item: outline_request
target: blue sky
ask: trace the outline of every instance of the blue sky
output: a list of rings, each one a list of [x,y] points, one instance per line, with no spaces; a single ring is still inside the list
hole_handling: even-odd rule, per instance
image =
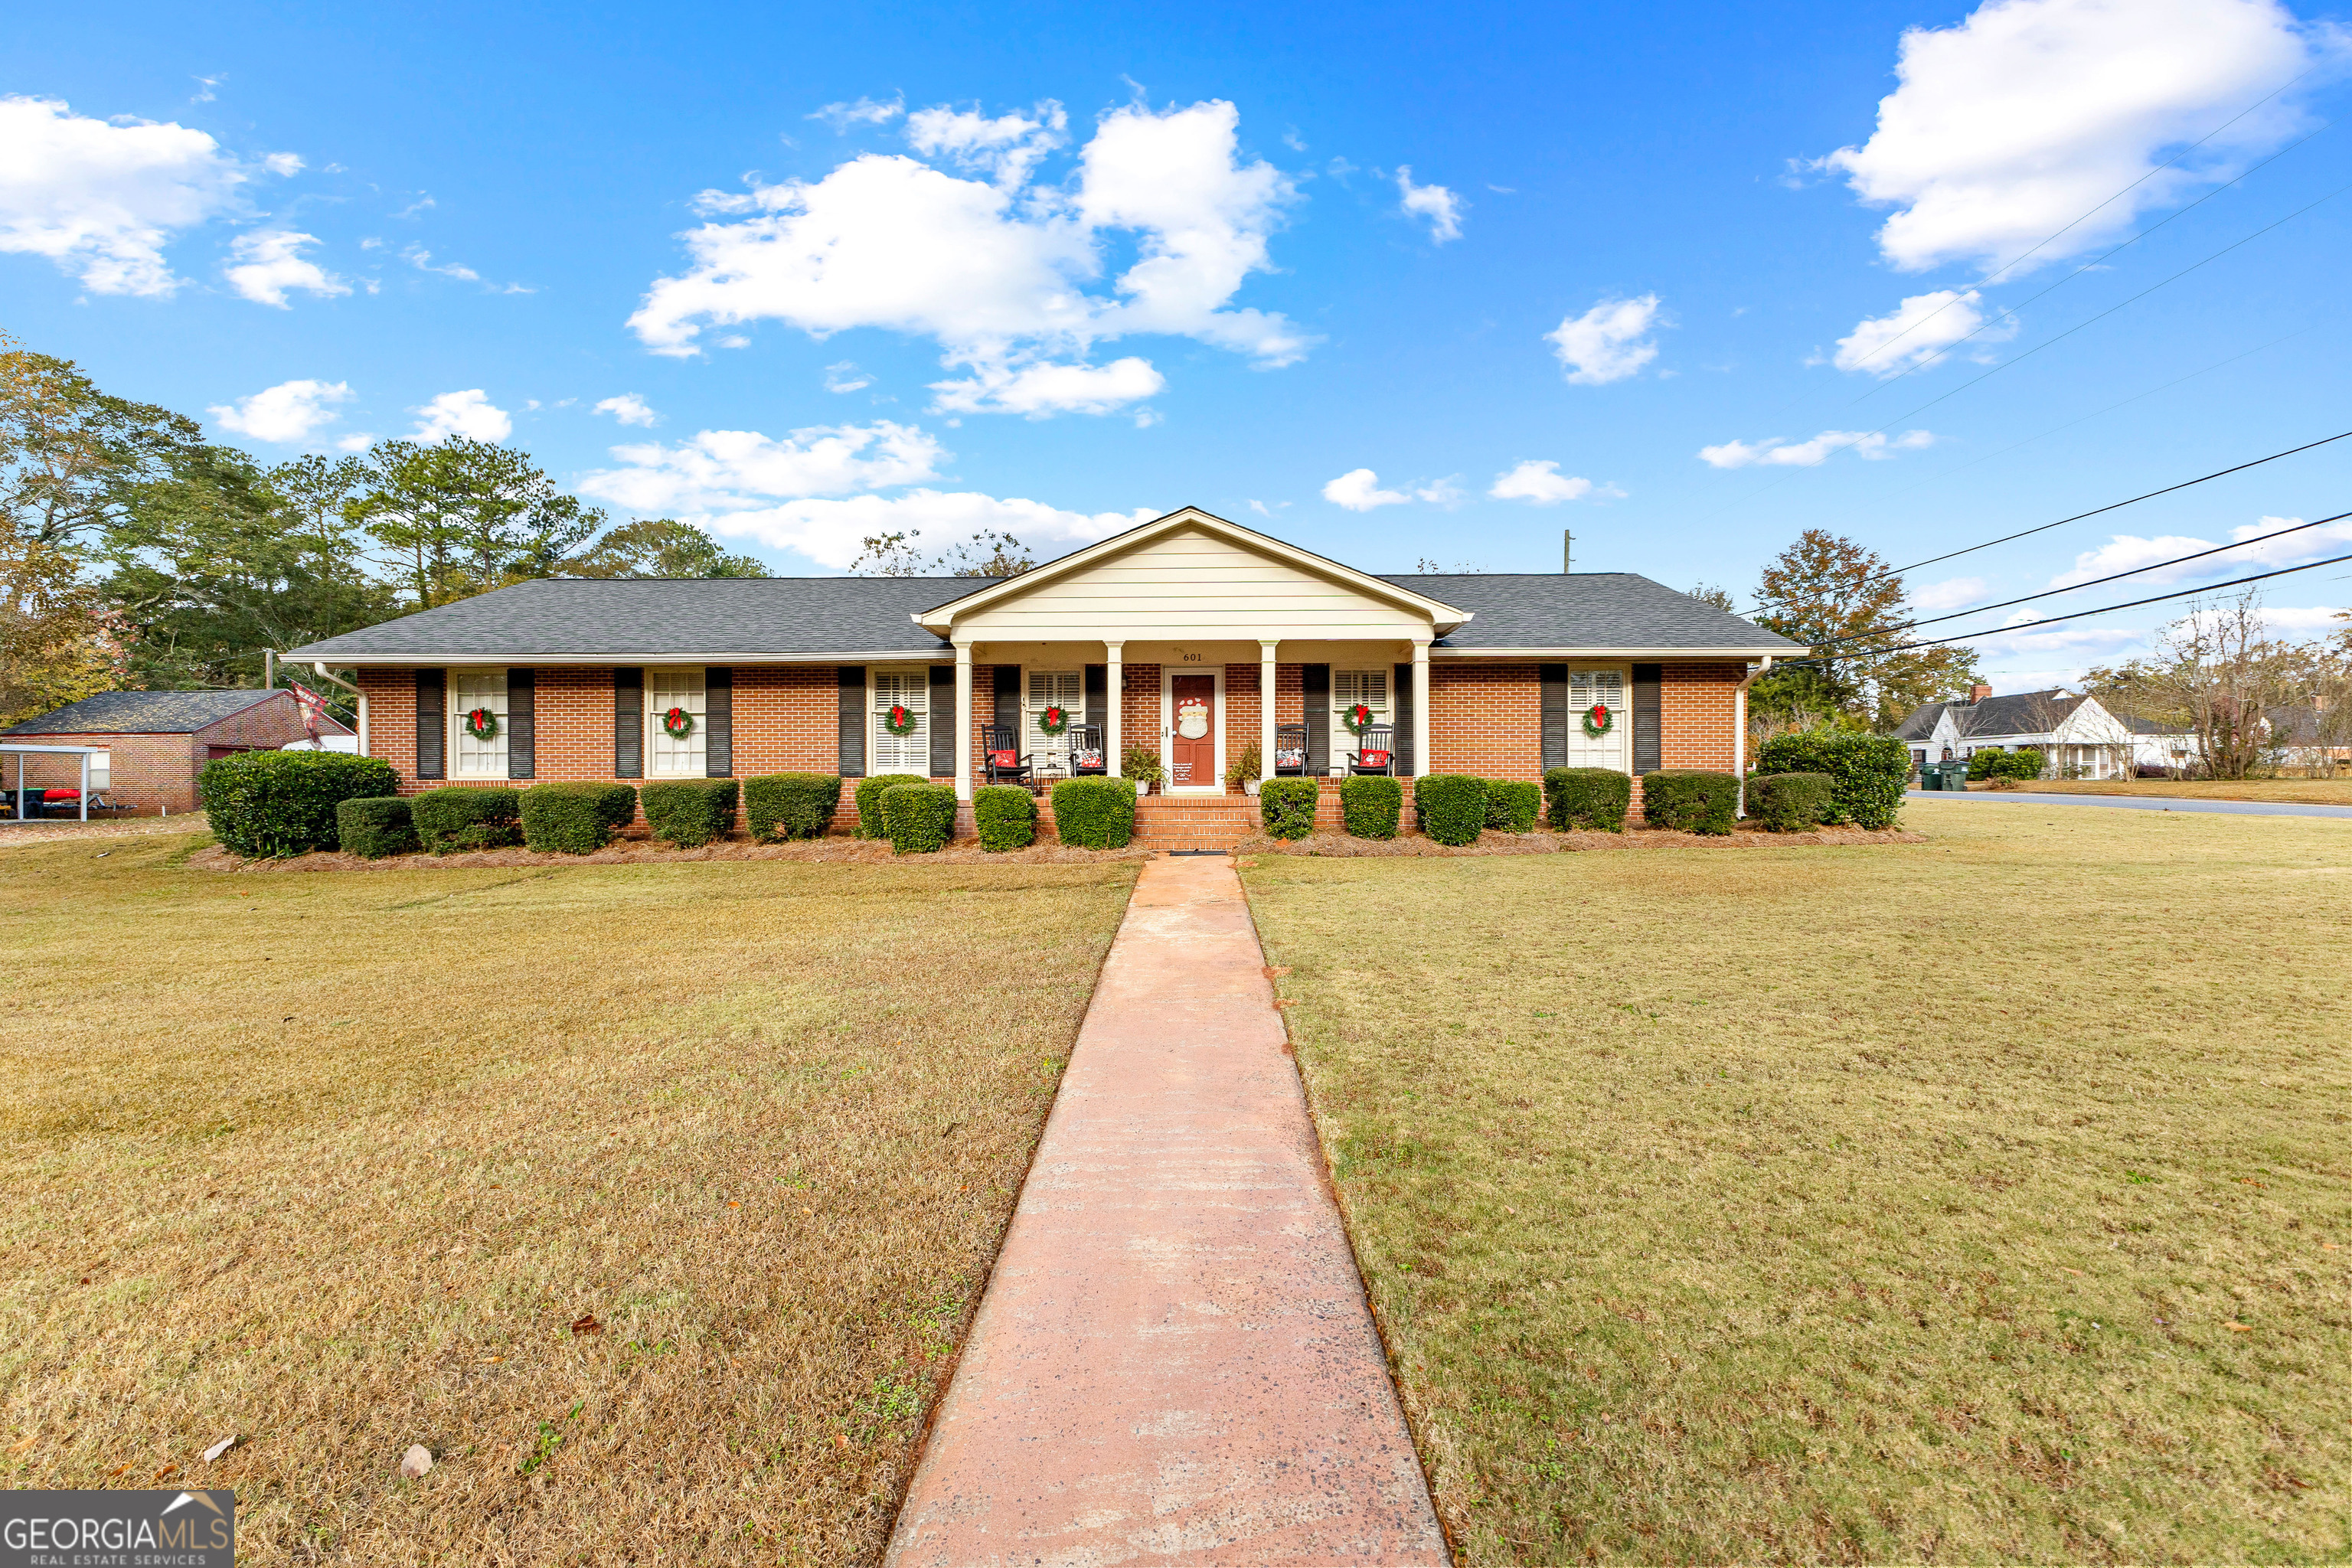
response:
[[[245,6],[19,10],[0,27],[1,326],[127,395],[172,405],[269,458],[383,434],[503,433],[613,511],[688,516],[789,573],[840,569],[864,532],[906,527],[941,545],[992,525],[1053,553],[1143,515],[1193,503],[1371,569],[1557,570],[1562,529],[1575,530],[1578,565],[1748,590],[1761,563],[1807,525],[1853,535],[1901,564],[2347,428],[2342,274],[2352,220],[2345,132],[2347,46],[2330,14],[2252,0],[2008,0],[2008,4],[1490,7],[431,7],[303,13]],[[2352,442],[1917,574],[1922,604],[1957,609],[2352,509]],[[1980,644],[2000,689],[2040,685],[2132,650],[2165,614],[2152,610]],[[2342,567],[2281,581],[2266,595],[2279,630],[2318,631],[2349,594]],[[2220,559],[2208,577],[2352,552],[2352,527]],[[2032,607],[2048,614],[2200,581],[2163,573]]]

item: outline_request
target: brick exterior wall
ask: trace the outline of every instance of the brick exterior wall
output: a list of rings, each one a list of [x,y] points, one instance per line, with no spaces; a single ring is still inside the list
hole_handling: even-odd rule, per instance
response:
[[[1430,773],[1469,773],[1496,779],[1541,780],[1541,694],[1538,666],[1531,662],[1432,662],[1430,672]]]
[[[163,734],[130,734],[101,732],[20,733],[10,738],[21,743],[99,746],[110,752],[110,782],[104,792],[106,798],[134,815],[183,814],[196,810],[196,774],[215,751],[276,749],[308,737],[297,702],[289,692],[282,691],[196,731]],[[30,753],[24,756],[24,783],[27,788],[70,789],[79,786],[79,758]],[[16,755],[0,752],[0,787],[16,788]],[[329,718],[320,723],[320,734],[351,734],[351,731]]]
[[[1661,700],[1661,759],[1664,768],[1732,772],[1737,764],[1738,684],[1746,674],[1744,665],[1716,663],[1665,663],[1662,668]]]

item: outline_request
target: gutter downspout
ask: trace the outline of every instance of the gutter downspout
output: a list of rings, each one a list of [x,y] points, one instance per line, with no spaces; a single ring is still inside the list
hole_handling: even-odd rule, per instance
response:
[[[1750,668],[1747,675],[1736,687],[1735,711],[1735,776],[1740,780],[1738,811],[1741,816],[1746,815],[1744,794],[1747,769],[1746,733],[1748,712],[1747,700],[1749,688],[1755,680],[1772,667],[1774,656],[1768,654],[1763,656],[1761,663]]]

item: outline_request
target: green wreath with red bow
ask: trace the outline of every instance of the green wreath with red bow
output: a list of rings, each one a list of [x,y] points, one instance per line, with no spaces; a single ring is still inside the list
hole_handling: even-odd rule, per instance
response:
[[[684,740],[690,736],[695,727],[694,716],[681,707],[671,707],[661,716],[664,731],[674,740]]]
[[[1066,709],[1056,704],[1042,710],[1038,715],[1037,726],[1041,733],[1051,737],[1062,735],[1068,728],[1069,715]]]
[[[463,724],[467,732],[481,742],[488,742],[498,735],[499,728],[497,714],[486,708],[477,708],[467,714]]]
[[[1590,739],[1602,738],[1613,730],[1613,712],[1606,704],[1596,703],[1581,715],[1582,732]]]
[[[887,731],[895,737],[904,737],[910,734],[917,726],[917,718],[906,705],[898,704],[892,706],[886,714],[885,723]]]
[[[1365,729],[1376,722],[1377,715],[1366,705],[1358,702],[1342,711],[1342,723],[1350,734],[1361,736]]]

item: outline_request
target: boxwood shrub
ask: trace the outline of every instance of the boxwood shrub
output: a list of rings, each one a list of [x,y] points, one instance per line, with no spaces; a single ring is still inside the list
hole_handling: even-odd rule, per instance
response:
[[[1027,789],[1013,784],[982,786],[974,793],[974,820],[982,848],[994,853],[1027,847],[1034,842],[1036,816],[1035,799]]]
[[[1533,783],[1491,779],[1486,780],[1486,828],[1514,833],[1534,832],[1543,800],[1542,787]]]
[[[724,837],[733,830],[740,793],[739,781],[724,777],[650,783],[642,789],[641,797],[649,827],[656,837],[678,847],[697,847]]]
[[[757,776],[743,781],[741,796],[745,823],[753,839],[761,843],[822,837],[829,830],[837,810],[844,780],[838,776],[804,773]]]
[[[1097,848],[1123,848],[1132,838],[1135,817],[1135,786],[1132,778],[1085,777],[1060,781],[1054,784],[1051,798],[1057,836],[1063,844]]]
[[[2012,752],[1991,748],[1977,750],[1968,760],[1967,777],[1971,783],[1989,780],[2026,782],[2037,780],[2042,776],[2046,762],[2044,753],[2037,748],[2026,748]]]
[[[954,787],[923,783],[896,784],[881,793],[880,808],[887,834],[897,854],[934,852],[944,847],[952,837],[957,805]]]
[[[428,791],[411,798],[411,815],[422,848],[438,854],[510,847],[520,844],[520,791],[504,787],[451,786]]]
[[[1833,826],[1850,824],[1872,830],[1893,826],[1900,810],[1912,763],[1908,745],[1897,739],[1822,730],[1775,736],[1759,751],[1758,773],[1821,773],[1833,779],[1832,804],[1823,822]]]
[[[1740,782],[1734,774],[1699,770],[1667,770],[1643,774],[1643,815],[1646,826],[1714,836],[1727,835],[1733,831],[1737,817]]]
[[[535,851],[587,854],[606,846],[619,830],[635,819],[637,794],[633,786],[622,783],[561,782],[535,784],[520,792],[520,818],[525,845]]]
[[[1460,846],[1475,842],[1485,826],[1486,812],[1486,781],[1474,775],[1433,773],[1417,779],[1414,784],[1416,812],[1423,832],[1443,845]]]
[[[1339,792],[1345,830],[1349,836],[1371,839],[1394,839],[1400,828],[1402,795],[1402,781],[1391,775],[1351,776],[1341,783]]]
[[[255,858],[294,855],[338,847],[337,806],[346,799],[394,795],[398,778],[390,764],[379,759],[329,752],[257,751],[236,753],[206,763],[198,775],[198,795],[217,841],[239,856]]]
[[[1821,825],[1832,804],[1835,780],[1823,773],[1793,773],[1753,775],[1747,783],[1746,801],[1748,816],[1770,832],[1804,832]]]
[[[1268,836],[1280,840],[1295,840],[1306,837],[1313,832],[1320,788],[1316,779],[1278,777],[1262,782],[1259,788],[1262,824]]]
[[[857,818],[856,837],[878,840],[887,836],[881,806],[881,795],[886,789],[906,784],[925,784],[929,783],[928,776],[901,773],[876,774],[861,780],[854,787]]]
[[[414,851],[418,846],[410,814],[410,801],[396,795],[347,798],[337,805],[336,816],[339,844],[343,851],[369,858],[378,858]]]
[[[1556,832],[1588,830],[1622,833],[1631,801],[1632,776],[1608,768],[1563,767],[1549,770],[1543,778],[1550,828]]]

